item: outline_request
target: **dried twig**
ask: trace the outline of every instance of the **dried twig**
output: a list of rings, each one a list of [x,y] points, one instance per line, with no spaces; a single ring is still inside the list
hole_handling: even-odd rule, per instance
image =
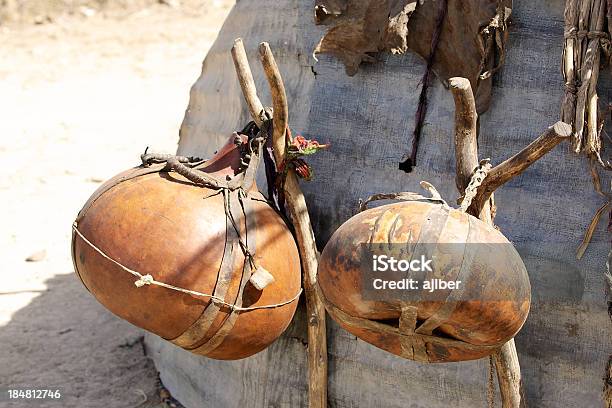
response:
[[[602,216],[610,207],[611,203],[609,202],[604,204],[597,210],[586,231],[582,241],[577,250],[576,258],[580,260],[584,255],[590,243],[596,228],[600,221]]]
[[[270,86],[272,98],[274,115],[273,126],[273,144],[277,163],[282,163],[284,159],[286,147],[286,131],[288,123],[288,107],[285,89],[279,70],[268,43],[260,43],[259,50],[260,58],[266,76]],[[308,219],[308,226],[310,224]]]

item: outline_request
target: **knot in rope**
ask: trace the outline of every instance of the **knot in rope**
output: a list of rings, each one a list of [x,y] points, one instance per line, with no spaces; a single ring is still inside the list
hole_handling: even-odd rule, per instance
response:
[[[138,280],[134,282],[135,286],[139,288],[146,285],[150,285],[154,283],[154,280],[152,276],[153,275],[147,274],[142,276]]]
[[[571,83],[567,82],[569,83],[565,83],[565,92],[572,95],[576,95],[578,91],[579,87],[579,84],[575,83]]]

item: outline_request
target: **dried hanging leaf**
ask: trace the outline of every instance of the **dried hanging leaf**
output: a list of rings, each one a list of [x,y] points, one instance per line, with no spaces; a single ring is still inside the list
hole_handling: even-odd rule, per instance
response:
[[[332,54],[343,62],[348,75],[355,75],[362,62],[376,62],[376,54],[380,52],[403,53],[410,49],[427,60],[431,49],[431,41],[438,12],[438,0],[317,0],[316,7],[320,15],[316,23],[332,25],[316,47],[315,52]],[[479,113],[486,111],[490,102],[491,76],[503,62],[503,53],[507,35],[506,24],[511,12],[512,0],[448,0],[448,11],[432,70],[444,81],[454,76],[467,77],[476,91],[477,108]],[[321,15],[321,10],[328,11]]]
[[[601,217],[606,211],[610,206],[610,201],[601,206],[597,211],[590,223],[588,227],[584,237],[577,251],[576,258],[580,260],[583,256],[590,243],[595,230],[600,221]]]

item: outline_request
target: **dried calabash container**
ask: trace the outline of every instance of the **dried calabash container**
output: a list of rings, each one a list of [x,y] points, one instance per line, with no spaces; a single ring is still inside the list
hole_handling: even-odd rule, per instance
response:
[[[393,196],[409,200],[365,210],[346,221],[332,236],[322,252],[318,270],[318,290],[330,315],[345,329],[368,343],[404,358],[425,362],[450,362],[477,359],[491,354],[506,342],[515,336],[526,320],[530,305],[530,283],[526,269],[517,251],[501,232],[465,212],[448,207],[441,199],[424,198],[409,192]],[[411,291],[409,298],[377,296],[372,291],[372,280],[384,276],[372,272],[371,261],[364,258],[364,253],[369,255],[381,249],[392,248],[405,259],[418,259],[420,253],[427,253],[434,259],[430,270],[420,271],[420,287]],[[423,289],[423,281],[462,282],[458,285],[432,291]]]
[[[281,335],[292,320],[301,290],[300,258],[292,234],[283,220],[258,191],[253,180],[261,148],[251,136],[235,134],[213,159],[191,168],[184,158],[172,158],[175,172],[167,172],[170,161],[164,160],[127,171],[108,181],[96,191],[80,212],[73,231],[72,252],[76,272],[88,290],[114,314],[191,352],[217,359],[241,359],[263,350]],[[195,176],[190,178],[178,173]]]

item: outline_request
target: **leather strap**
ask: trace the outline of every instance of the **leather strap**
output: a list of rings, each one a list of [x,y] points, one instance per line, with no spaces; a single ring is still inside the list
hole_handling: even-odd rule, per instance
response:
[[[422,337],[414,336],[417,320],[418,308],[414,306],[402,305],[402,310],[399,321],[399,331],[404,335],[400,337],[400,343],[403,355],[413,360],[421,362],[429,362],[428,358],[426,344]]]
[[[424,360],[423,362],[431,362],[427,350],[427,346],[430,345],[435,348],[458,348],[470,351],[491,353],[500,348],[504,344],[494,345],[476,345],[460,340],[417,333],[416,331],[412,332],[408,329],[412,320],[406,314],[403,319],[404,321],[402,329],[382,322],[353,316],[337,308],[327,300],[318,284],[316,284],[315,288],[327,311],[332,317],[336,321],[347,326],[361,329],[380,334],[395,336],[399,337],[400,344],[404,341],[416,342],[417,340],[423,344],[418,346],[424,350],[424,354],[417,350],[418,357]],[[414,359],[414,352],[408,352],[402,355],[404,358]],[[427,356],[425,360],[424,355]]]
[[[256,215],[253,210],[252,205],[248,196],[245,197],[239,196],[242,207],[242,211],[243,217],[240,217],[238,224],[242,224],[244,220],[245,229],[244,234],[246,237],[246,245],[250,252],[256,253]],[[216,349],[222,344],[226,337],[233,328],[239,315],[235,310],[231,310],[222,327],[214,334],[210,340],[191,351],[197,354],[206,355]],[[241,283],[239,291],[235,301],[234,306],[243,307],[243,300],[244,290],[249,281],[251,274],[251,265],[247,256],[245,256]]]
[[[226,215],[226,236],[225,247],[213,295],[218,298],[223,298],[227,302],[226,296],[234,275],[236,255],[240,250],[239,237],[238,233],[233,226],[230,219]],[[197,347],[199,343],[207,340],[205,337],[217,317],[222,306],[213,302],[210,302],[196,321],[182,334],[170,342],[187,349]],[[238,214],[240,210],[238,198],[238,192],[223,191],[226,209],[233,214]]]
[[[472,271],[472,267],[475,254],[473,245],[464,244],[464,254],[461,266],[456,277],[453,279],[463,282],[464,284],[457,288],[450,291],[444,301],[444,304],[431,316],[426,320],[417,328],[416,333],[428,335],[431,335],[433,331],[448,320],[457,307],[458,303],[462,297],[465,290],[465,283],[468,282]],[[472,217],[468,216],[469,228],[465,241],[466,243],[471,231],[475,231],[478,229],[472,227],[473,222]]]

